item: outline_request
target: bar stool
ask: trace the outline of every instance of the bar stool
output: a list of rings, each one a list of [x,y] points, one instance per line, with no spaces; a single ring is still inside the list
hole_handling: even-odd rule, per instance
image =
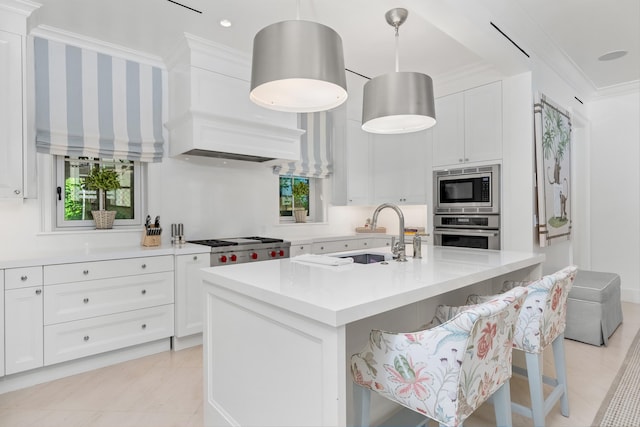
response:
[[[489,398],[494,397],[496,417],[498,426],[512,426],[509,383],[512,372],[512,347],[515,325],[528,290],[523,287],[517,287],[484,303],[474,306],[465,306],[451,319],[435,327],[414,332],[396,333],[375,330],[371,332],[369,342],[362,351],[352,356],[350,364],[354,387],[355,426],[369,426],[370,394],[371,390],[424,416],[419,425],[425,425],[429,419],[436,420],[442,426],[458,426]]]
[[[567,298],[577,272],[577,267],[570,266],[532,282],[504,282],[503,291],[515,286],[527,285],[528,293],[524,306],[519,315],[513,343],[515,349],[525,352],[526,370],[519,367],[512,368],[515,374],[527,376],[528,380],[531,400],[531,407],[512,402],[512,411],[532,419],[535,427],[544,427],[546,416],[560,399],[561,405],[561,412],[564,417],[569,417],[569,407],[564,346],[564,331],[566,323],[566,312]],[[556,378],[551,378],[543,375],[543,354],[548,345],[552,345],[556,374]],[[467,300],[467,304],[475,304],[493,296],[485,297],[472,295]],[[546,399],[543,392],[543,383],[554,387]]]

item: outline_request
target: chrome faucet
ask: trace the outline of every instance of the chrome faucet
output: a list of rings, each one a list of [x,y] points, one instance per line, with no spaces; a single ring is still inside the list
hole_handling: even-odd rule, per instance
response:
[[[385,208],[390,208],[394,210],[398,215],[399,219],[399,237],[398,242],[395,242],[392,246],[392,252],[396,261],[402,262],[406,262],[404,231],[404,216],[402,212],[398,206],[393,204],[385,203],[378,206],[375,210],[372,217],[372,230],[376,230],[378,216],[380,211]]]

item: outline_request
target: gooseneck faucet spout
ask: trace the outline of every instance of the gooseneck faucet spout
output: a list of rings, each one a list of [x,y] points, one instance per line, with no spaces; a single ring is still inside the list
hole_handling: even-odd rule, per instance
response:
[[[399,237],[398,241],[393,246],[392,251],[396,260],[400,262],[406,262],[404,231],[404,216],[402,212],[398,206],[390,203],[385,203],[378,206],[375,210],[372,217],[372,229],[375,230],[377,225],[378,216],[380,211],[385,208],[389,208],[395,211],[399,218]]]

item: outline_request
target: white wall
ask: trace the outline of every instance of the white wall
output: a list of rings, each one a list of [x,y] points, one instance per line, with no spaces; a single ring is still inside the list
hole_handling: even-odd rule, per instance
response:
[[[591,173],[588,177],[591,191],[591,266],[592,270],[615,272],[621,275],[623,299],[640,303],[640,97],[640,93],[636,91],[629,94],[595,100],[588,105],[588,114],[591,124]]]

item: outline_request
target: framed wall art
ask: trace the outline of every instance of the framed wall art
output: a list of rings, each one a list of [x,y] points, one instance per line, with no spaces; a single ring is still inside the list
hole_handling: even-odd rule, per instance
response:
[[[571,142],[571,118],[569,112],[563,109],[550,100],[543,94],[538,94],[534,107],[534,124],[537,178],[537,199],[539,243],[541,247],[548,246],[554,241],[570,239],[572,223],[571,216],[571,158],[570,154]]]

